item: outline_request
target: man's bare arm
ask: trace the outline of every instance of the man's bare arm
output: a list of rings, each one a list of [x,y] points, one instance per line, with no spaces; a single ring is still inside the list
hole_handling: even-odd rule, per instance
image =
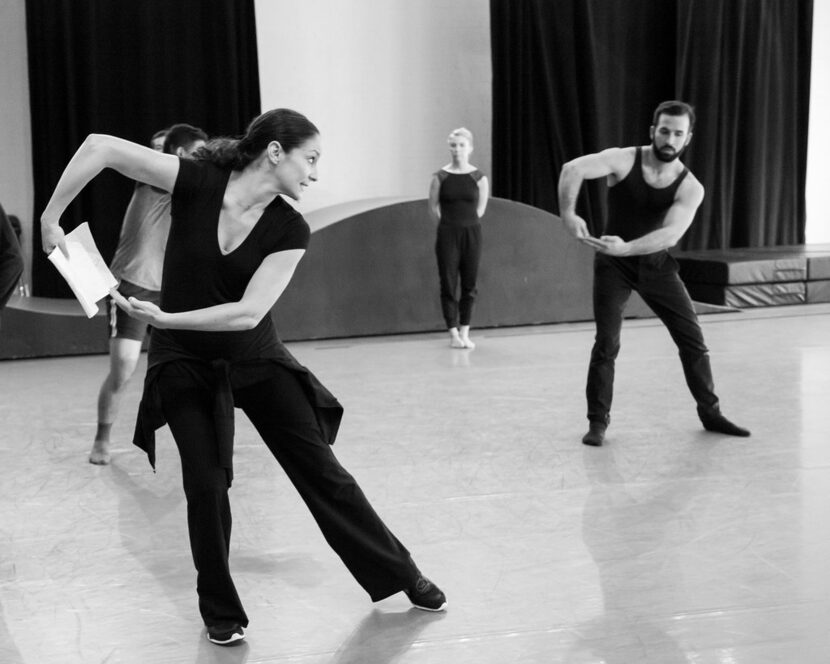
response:
[[[558,186],[559,208],[562,220],[569,232],[578,239],[590,237],[585,220],[576,213],[575,209],[577,200],[582,184],[586,180],[609,176],[618,178],[623,176],[630,170],[633,159],[633,148],[611,148],[597,153],[582,156],[568,162],[564,165],[560,174]]]

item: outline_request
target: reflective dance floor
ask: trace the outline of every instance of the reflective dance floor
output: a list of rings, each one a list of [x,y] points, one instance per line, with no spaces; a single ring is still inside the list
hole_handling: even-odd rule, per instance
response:
[[[116,427],[113,463],[105,468],[86,463],[95,424],[95,399],[108,359],[96,356],[0,362],[0,661],[4,664],[242,664],[486,664],[490,663],[825,664],[830,661],[830,305],[810,305],[701,316],[724,413],[753,432],[748,440],[707,433],[700,428],[673,344],[656,320],[626,321],[618,366],[614,418],[604,448],[584,447],[584,381],[593,334],[590,323],[478,331],[476,350],[451,350],[437,334],[295,343],[288,346],[342,400],[347,414],[334,450],[424,572],[446,591],[450,604],[445,615],[413,610],[403,593],[373,605],[327,546],[304,506],[245,418],[238,411],[231,567],[251,621],[244,645],[225,649],[207,642],[197,609],[177,455],[167,429],[160,431],[157,474],[129,443],[141,378],[131,383]]]

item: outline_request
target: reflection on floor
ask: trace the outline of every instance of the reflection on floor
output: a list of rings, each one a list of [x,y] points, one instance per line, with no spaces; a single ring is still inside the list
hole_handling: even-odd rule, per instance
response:
[[[451,350],[437,334],[291,344],[291,349],[342,399],[347,413],[335,451],[419,564],[447,593],[451,605],[445,616],[418,613],[401,594],[373,606],[326,545],[304,507],[245,419],[238,415],[232,568],[251,622],[245,645],[223,649],[206,642],[197,611],[177,455],[168,431],[161,431],[157,474],[128,442],[141,381],[132,383],[114,432],[120,442],[109,468],[86,463],[95,418],[94,399],[107,364],[104,356],[0,362],[0,501],[0,661],[5,664],[148,663],[444,664],[531,663],[825,663],[830,661],[830,443],[830,306],[814,305],[703,316],[703,325],[725,414],[754,431],[748,440],[709,434],[700,428],[673,344],[656,320],[627,321],[618,366],[614,418],[604,448],[584,448],[584,379],[593,332],[588,323],[481,331],[475,351]]]

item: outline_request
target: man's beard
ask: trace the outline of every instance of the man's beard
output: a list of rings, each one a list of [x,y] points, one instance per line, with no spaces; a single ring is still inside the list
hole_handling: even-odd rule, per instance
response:
[[[674,151],[671,147],[664,145],[662,149],[657,147],[655,139],[652,139],[652,149],[656,158],[661,161],[667,163],[671,162],[680,157],[686,151],[686,145],[678,151]]]

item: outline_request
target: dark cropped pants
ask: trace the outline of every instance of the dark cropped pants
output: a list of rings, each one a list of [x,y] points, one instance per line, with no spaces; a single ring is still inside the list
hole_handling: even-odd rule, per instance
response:
[[[440,297],[443,316],[448,329],[470,324],[473,306],[477,292],[476,283],[482,248],[482,236],[480,222],[467,226],[444,224],[438,225],[435,249],[437,258],[440,284]],[[460,279],[460,297],[457,298],[459,277]]]
[[[307,505],[326,539],[374,602],[413,585],[419,574],[409,553],[381,521],[352,477],[340,464],[321,434],[312,409],[296,377],[287,369],[278,366],[273,379],[234,391],[234,404],[245,412]],[[227,470],[218,463],[212,410],[214,393],[206,386],[195,384],[187,372],[171,363],[164,367],[159,379],[163,411],[180,452],[191,549],[197,573],[197,589],[200,611],[206,626],[221,627],[237,623],[246,627],[248,620],[229,572],[229,551],[232,521],[228,492]]]
[[[618,258],[596,253],[594,267],[593,303],[596,326],[596,334],[590,360],[586,391],[588,420],[609,423],[613,391],[615,361],[620,349],[620,337],[624,308],[632,291],[636,290],[667,328],[678,349],[687,385],[696,402],[700,416],[718,413],[720,403],[715,393],[708,351],[689,295],[679,276],[677,263],[666,251],[641,256]]]

